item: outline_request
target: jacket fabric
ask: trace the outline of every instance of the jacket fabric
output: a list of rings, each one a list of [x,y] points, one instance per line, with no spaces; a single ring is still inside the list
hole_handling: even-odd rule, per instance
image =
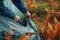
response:
[[[14,12],[12,12],[9,8],[5,6],[3,1],[5,0],[0,0],[0,15],[6,16],[7,17],[11,19],[14,19],[15,15]],[[22,0],[11,0],[16,7],[23,13],[26,13],[28,10],[26,6],[25,5]]]

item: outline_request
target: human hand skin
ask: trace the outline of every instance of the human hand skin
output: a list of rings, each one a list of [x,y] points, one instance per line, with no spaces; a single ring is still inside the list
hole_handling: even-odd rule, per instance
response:
[[[30,17],[31,19],[31,15],[29,11],[26,11],[28,12],[24,14],[25,18],[29,19]]]

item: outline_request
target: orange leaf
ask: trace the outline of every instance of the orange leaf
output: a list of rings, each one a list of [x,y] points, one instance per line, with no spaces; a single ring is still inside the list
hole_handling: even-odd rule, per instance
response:
[[[31,34],[34,34],[30,32],[27,33],[29,34],[23,34],[20,38],[19,36],[18,40],[27,40],[27,38],[29,38]]]
[[[12,30],[11,28],[8,32],[8,33],[5,37],[6,40],[10,40],[12,37],[13,28]]]

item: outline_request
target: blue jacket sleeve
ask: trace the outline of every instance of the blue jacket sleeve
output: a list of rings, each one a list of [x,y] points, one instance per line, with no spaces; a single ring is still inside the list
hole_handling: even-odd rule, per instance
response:
[[[12,0],[12,1],[15,5],[22,13],[26,13],[28,10],[26,6],[25,5],[22,0]]]
[[[2,15],[7,17],[11,19],[14,19],[15,17],[14,11],[13,13],[9,8],[8,8],[5,6],[3,2],[5,0],[0,0],[0,15]]]
[[[13,20],[14,20],[15,16],[15,13],[10,10],[9,8],[5,7],[3,8],[4,12],[3,11],[2,15],[7,17]]]
[[[13,20],[15,17],[14,11],[13,13],[11,10],[4,6],[4,7],[0,9],[0,15],[2,15],[9,18]]]

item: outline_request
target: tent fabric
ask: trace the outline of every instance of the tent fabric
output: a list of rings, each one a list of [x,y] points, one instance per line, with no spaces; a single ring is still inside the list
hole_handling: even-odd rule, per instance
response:
[[[35,25],[31,19],[27,20],[27,26],[26,27],[19,24],[19,23],[12,20],[6,17],[0,15],[0,40],[5,40],[4,36],[6,35],[8,30],[10,29],[14,29],[13,33],[12,34],[14,37],[10,40],[17,40],[17,38],[25,33],[31,32],[35,33],[29,37],[28,40],[41,40],[39,34]],[[24,17],[23,13],[18,10],[11,1],[12,0],[4,0],[4,2],[5,6],[6,6],[10,9],[17,15],[21,17],[22,20]]]

